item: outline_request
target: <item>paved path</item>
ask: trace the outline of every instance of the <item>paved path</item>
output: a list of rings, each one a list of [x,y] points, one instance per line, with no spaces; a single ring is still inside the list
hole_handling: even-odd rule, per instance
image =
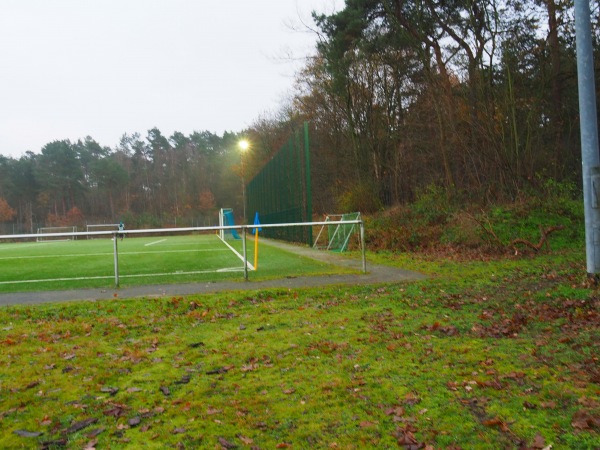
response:
[[[259,281],[232,281],[161,285],[152,285],[129,287],[114,289],[85,289],[62,291],[52,291],[0,294],[0,305],[23,304],[34,304],[48,302],[59,302],[77,300],[101,300],[117,298],[153,297],[176,296],[219,292],[224,291],[257,290],[271,288],[293,288],[316,287],[326,285],[361,285],[410,281],[425,279],[425,275],[419,273],[386,266],[376,265],[367,263],[367,273],[353,274],[298,277]],[[358,270],[362,270],[362,261],[327,252],[266,240],[261,241],[307,257]]]

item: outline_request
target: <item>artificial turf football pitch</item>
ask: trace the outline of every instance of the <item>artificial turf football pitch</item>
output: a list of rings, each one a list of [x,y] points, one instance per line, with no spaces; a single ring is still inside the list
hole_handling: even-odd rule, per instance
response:
[[[242,240],[223,241],[213,233],[186,235],[157,235],[149,237],[127,237],[117,242],[119,286],[129,286],[210,281],[243,280],[244,274]],[[0,292],[14,292],[106,287],[115,287],[115,242],[109,238],[101,239],[84,239],[61,241],[0,243]],[[258,241],[258,265],[254,269],[255,243],[250,238],[247,243],[248,276],[254,279],[265,279],[304,275],[319,275],[340,272],[340,268],[291,253]]]

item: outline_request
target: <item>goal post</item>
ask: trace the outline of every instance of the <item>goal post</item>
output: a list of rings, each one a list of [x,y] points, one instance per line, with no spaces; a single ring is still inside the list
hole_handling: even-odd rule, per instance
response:
[[[236,226],[234,219],[233,213],[233,209],[229,208],[221,208],[219,212],[219,227]],[[230,240],[234,239],[239,241],[241,238],[236,229],[225,229],[221,228],[219,231],[219,234],[222,240]]]
[[[38,235],[36,239],[37,242],[60,241],[66,241],[75,239],[75,235],[73,234],[77,232],[77,226],[64,226],[62,227],[41,227],[36,230]],[[74,233],[70,235],[64,235],[68,233]],[[57,236],[52,236],[54,234]]]

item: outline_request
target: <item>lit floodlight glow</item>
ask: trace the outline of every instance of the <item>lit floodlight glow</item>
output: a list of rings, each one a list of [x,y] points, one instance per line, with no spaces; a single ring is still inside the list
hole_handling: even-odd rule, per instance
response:
[[[246,151],[249,147],[249,142],[246,140],[240,140],[238,144],[240,148],[242,151]]]

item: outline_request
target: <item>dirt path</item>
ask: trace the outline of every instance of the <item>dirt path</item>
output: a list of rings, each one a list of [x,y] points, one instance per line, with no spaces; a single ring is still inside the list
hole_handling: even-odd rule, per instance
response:
[[[0,294],[0,305],[23,304],[35,304],[49,302],[58,302],[78,300],[100,300],[121,298],[176,296],[219,292],[224,291],[257,290],[272,288],[296,288],[315,287],[327,285],[361,285],[419,280],[426,278],[423,274],[391,267],[371,264],[367,263],[367,273],[353,274],[298,277],[258,281],[236,281],[159,285],[151,285],[109,289],[88,289]],[[262,242],[311,258],[340,266],[362,270],[362,261],[358,259],[353,259],[329,252],[315,250],[264,239]]]

